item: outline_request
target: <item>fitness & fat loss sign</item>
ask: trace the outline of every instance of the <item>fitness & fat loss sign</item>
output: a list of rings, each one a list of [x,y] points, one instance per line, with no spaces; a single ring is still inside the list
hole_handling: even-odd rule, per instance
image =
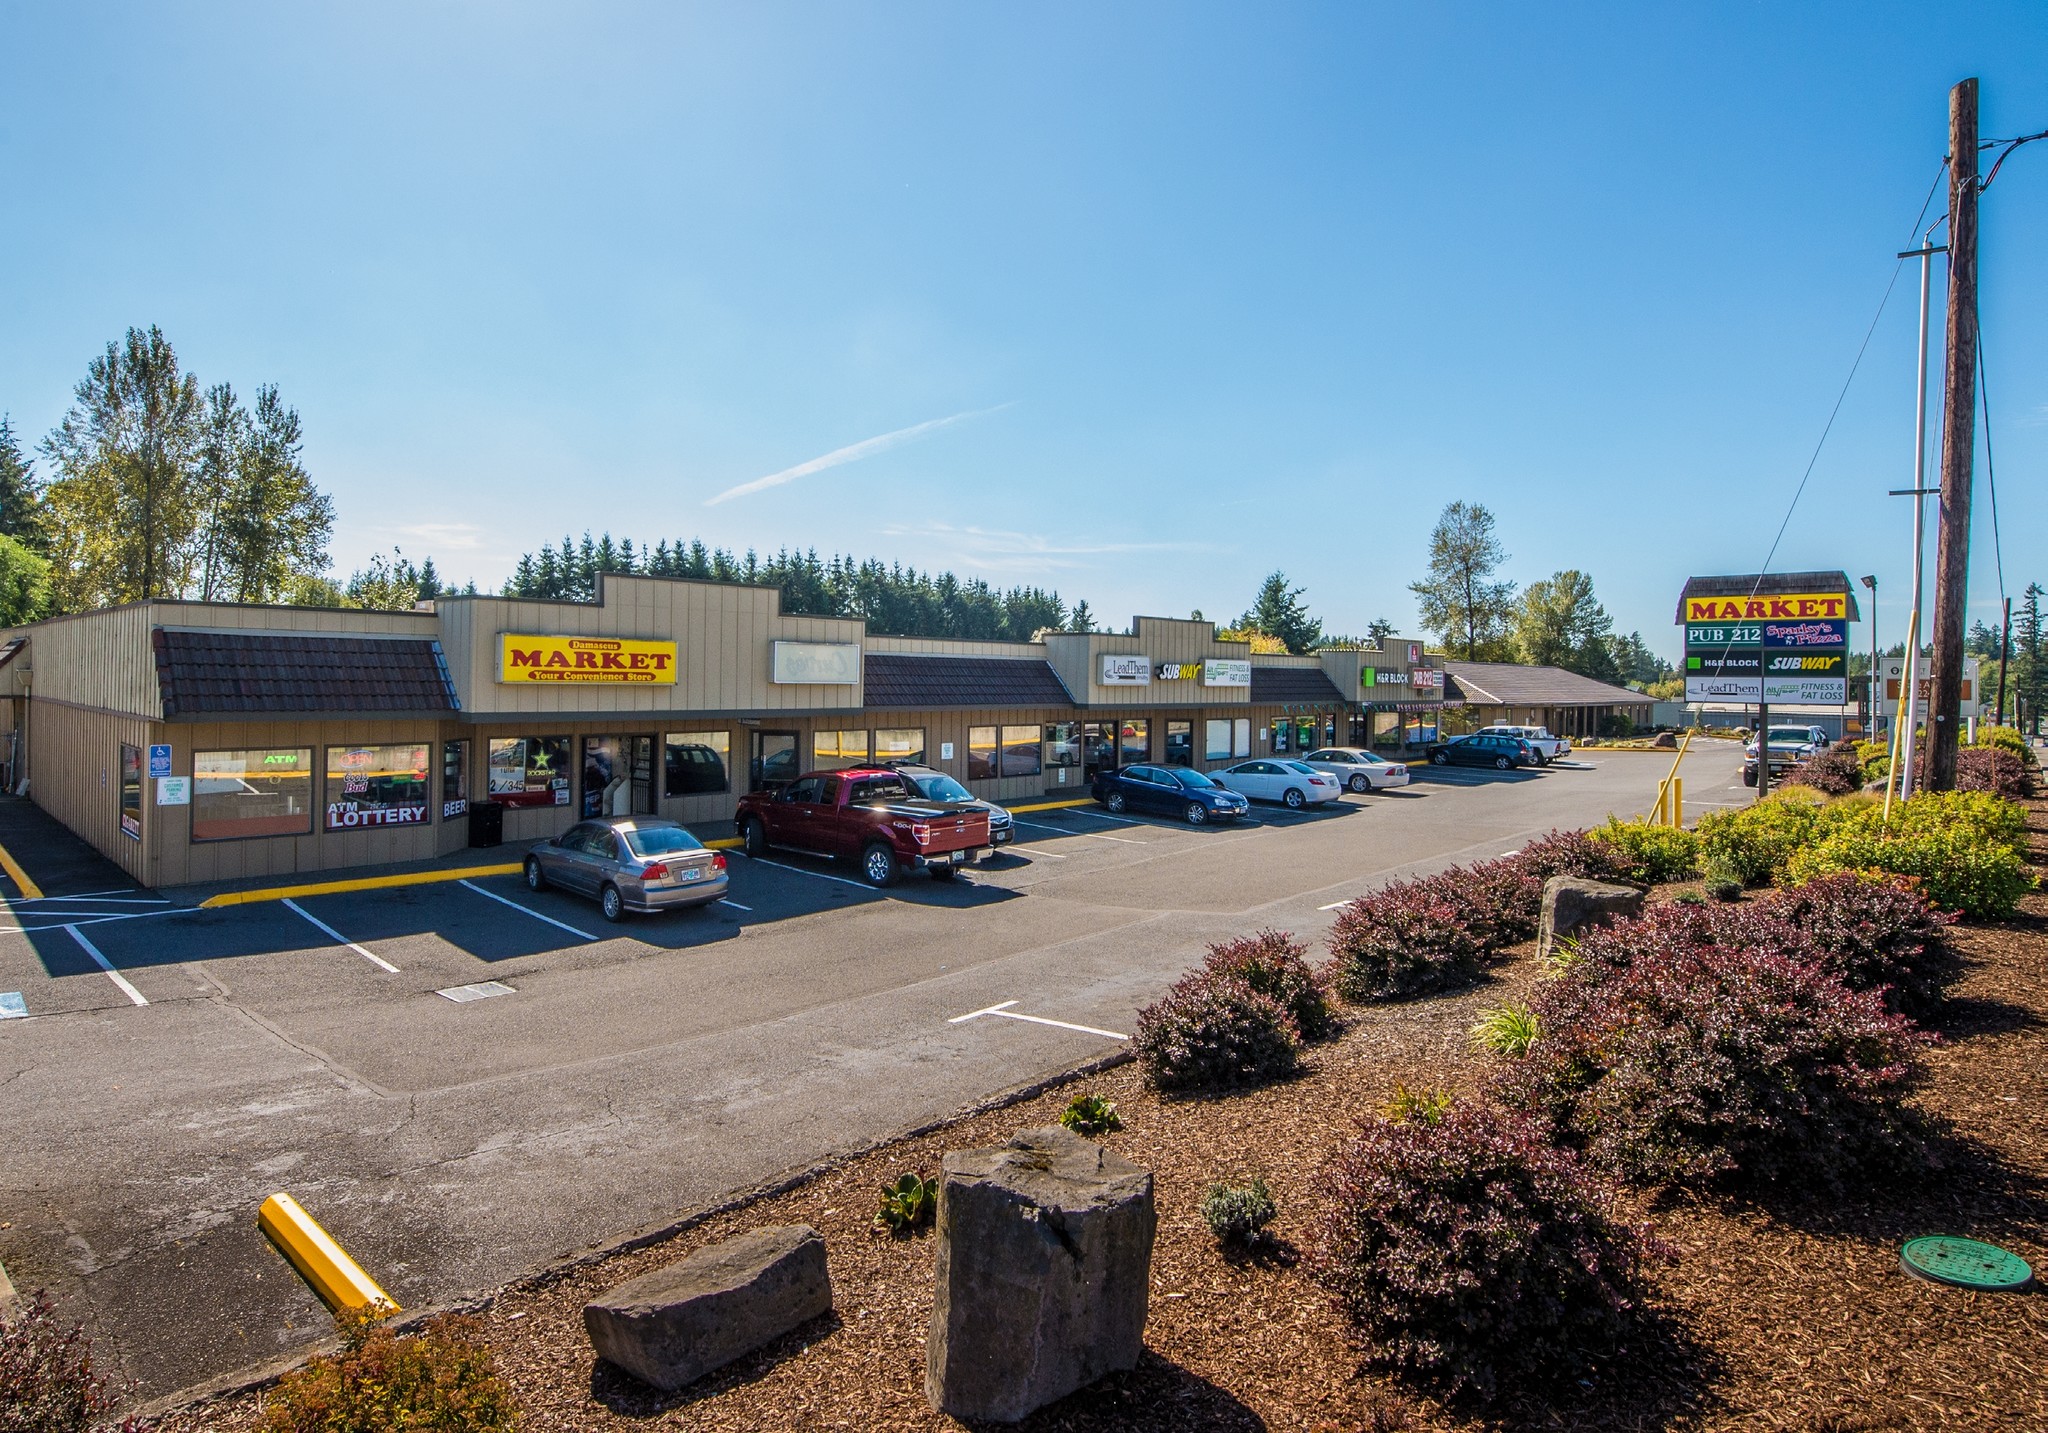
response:
[[[550,636],[500,633],[501,654],[500,677],[502,683],[676,684],[677,645],[674,641]]]

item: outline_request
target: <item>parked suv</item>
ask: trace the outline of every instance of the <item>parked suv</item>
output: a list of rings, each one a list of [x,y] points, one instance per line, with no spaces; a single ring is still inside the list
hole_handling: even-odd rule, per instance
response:
[[[1768,731],[1771,773],[1774,781],[1795,768],[1810,757],[1827,749],[1831,741],[1824,728],[1817,726],[1773,726]],[[1755,787],[1758,781],[1757,765],[1758,739],[1753,738],[1745,744],[1745,763],[1741,779],[1746,786]]]
[[[1478,735],[1517,737],[1527,743],[1534,752],[1540,767],[1572,751],[1572,747],[1568,738],[1553,736],[1545,726],[1495,725],[1482,728]]]
[[[1434,765],[1460,764],[1490,766],[1502,770],[1539,764],[1533,747],[1519,737],[1476,733],[1432,744],[1426,748],[1427,759]]]

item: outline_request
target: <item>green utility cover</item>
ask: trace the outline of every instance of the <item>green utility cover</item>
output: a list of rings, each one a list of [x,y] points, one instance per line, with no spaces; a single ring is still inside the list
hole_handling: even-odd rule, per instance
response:
[[[1974,1290],[1997,1291],[2018,1291],[2030,1285],[2033,1270],[2022,1258],[1997,1246],[1970,1239],[1951,1236],[1931,1236],[1909,1240],[1902,1248],[1901,1265],[1907,1272],[1932,1281]]]

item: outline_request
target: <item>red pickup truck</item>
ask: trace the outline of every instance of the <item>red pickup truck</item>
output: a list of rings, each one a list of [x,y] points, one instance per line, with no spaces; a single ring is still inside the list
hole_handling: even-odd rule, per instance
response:
[[[808,773],[778,790],[750,792],[738,802],[735,824],[746,853],[757,856],[774,847],[856,860],[865,879],[877,888],[891,885],[902,869],[928,869],[937,878],[949,878],[990,846],[988,814],[974,803],[930,801],[917,797],[899,773],[885,769],[859,767],[842,771]]]

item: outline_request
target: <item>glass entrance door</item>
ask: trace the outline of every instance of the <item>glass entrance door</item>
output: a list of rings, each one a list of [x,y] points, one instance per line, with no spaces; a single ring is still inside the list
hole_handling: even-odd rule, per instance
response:
[[[750,733],[749,790],[775,789],[787,784],[801,774],[797,733],[758,730]]]
[[[1090,782],[1099,770],[1114,770],[1116,766],[1116,736],[1119,724],[1113,721],[1090,721],[1083,723],[1083,779]]]
[[[584,819],[654,813],[655,793],[653,781],[653,738],[649,736],[590,736],[583,738],[581,815]]]

